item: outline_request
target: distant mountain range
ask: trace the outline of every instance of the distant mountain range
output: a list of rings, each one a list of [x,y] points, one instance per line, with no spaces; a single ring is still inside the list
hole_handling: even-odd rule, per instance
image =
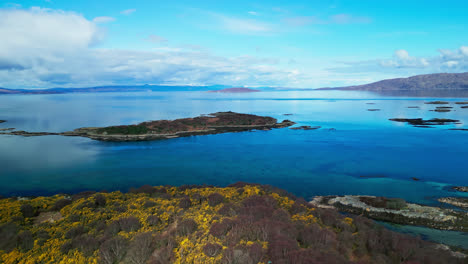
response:
[[[463,97],[468,95],[468,72],[464,73],[442,73],[421,75],[405,78],[388,79],[368,84],[354,86],[311,89],[293,89],[265,87],[254,89],[239,87],[234,88],[222,85],[202,86],[175,86],[153,85],[119,86],[104,86],[81,88],[62,88],[40,89],[14,89],[0,88],[0,94],[54,94],[77,93],[92,93],[115,92],[131,92],[154,91],[204,91],[226,93],[235,93],[265,91],[298,90],[335,90],[358,91],[365,91],[376,92],[384,94],[406,93],[406,95],[446,96],[456,93],[463,93]]]
[[[413,92],[428,91],[436,91],[440,92],[447,91],[468,91],[468,72],[464,73],[443,73],[420,75],[404,78],[388,79],[368,84],[353,86],[330,88],[320,88],[317,90],[341,90],[364,91],[382,92],[399,91]]]
[[[14,89],[0,88],[0,94],[55,94],[78,93],[94,93],[117,92],[132,92],[155,91],[209,91],[217,89],[223,89],[229,86],[218,85],[206,86],[175,86],[153,85],[137,85],[135,86],[100,86],[96,87],[76,88],[61,88],[39,89]]]
[[[246,93],[257,92],[261,92],[261,90],[246,88],[241,87],[237,88],[229,88],[218,90],[211,90],[207,92],[218,93]]]

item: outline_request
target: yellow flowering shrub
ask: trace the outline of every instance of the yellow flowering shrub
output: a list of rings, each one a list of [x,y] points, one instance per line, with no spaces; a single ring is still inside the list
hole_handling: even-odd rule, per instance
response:
[[[98,193],[87,192],[70,196],[59,195],[26,199],[8,198],[0,200],[0,263],[11,264],[67,263],[155,263],[273,263],[269,261],[283,260],[287,263],[314,263],[325,257],[337,263],[344,263],[348,260],[371,259],[363,253],[353,254],[365,240],[365,229],[370,224],[362,224],[354,218],[342,216],[333,211],[315,208],[305,202],[266,186],[240,184],[230,187],[181,187],[145,186],[127,193],[118,192]],[[351,246],[351,250],[344,250],[340,239],[353,241],[342,244]]]

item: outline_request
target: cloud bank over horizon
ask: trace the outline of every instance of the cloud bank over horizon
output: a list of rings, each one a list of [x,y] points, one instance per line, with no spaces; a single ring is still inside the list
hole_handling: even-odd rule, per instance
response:
[[[144,37],[134,39],[151,46],[143,48],[123,47],[107,47],[103,44],[109,37],[108,25],[119,24],[120,20],[129,19],[137,14],[135,9],[120,11],[122,18],[104,15],[88,18],[79,13],[54,9],[33,7],[28,9],[18,8],[0,8],[0,81],[0,87],[19,88],[83,87],[101,85],[127,85],[150,84],[185,85],[209,85],[218,84],[238,86],[260,86],[314,88],[329,86],[351,85],[374,81],[380,78],[403,77],[418,74],[441,72],[461,72],[468,71],[468,46],[461,46],[457,49],[438,49],[438,55],[422,56],[414,56],[405,49],[395,49],[394,54],[386,57],[367,60],[332,60],[326,67],[291,56],[290,58],[261,53],[262,47],[256,47],[253,55],[238,51],[233,55],[227,55],[202,47],[188,43],[182,44],[172,41],[170,37],[150,32]],[[219,25],[232,34],[246,34],[248,39],[266,37],[262,35],[275,31],[274,24],[261,20],[262,12],[246,11],[247,18],[217,14],[211,17],[219,21]],[[314,17],[293,17],[278,19],[278,23],[282,23],[295,29],[318,24],[327,24],[327,26],[349,26],[349,24],[371,23],[372,19],[367,17],[340,14],[329,16],[325,21]],[[274,34],[289,34],[291,33],[278,31]],[[278,36],[267,36],[272,39]]]

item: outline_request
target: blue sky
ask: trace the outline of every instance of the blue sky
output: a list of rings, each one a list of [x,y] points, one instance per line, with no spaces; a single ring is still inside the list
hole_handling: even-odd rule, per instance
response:
[[[468,3],[464,1],[216,1],[90,1],[36,0],[0,4],[0,35],[8,40],[0,44],[0,86],[16,88],[77,87],[93,85],[128,84],[146,84],[199,85],[221,84],[237,86],[272,86],[313,88],[360,84],[382,79],[438,72],[468,72]]]

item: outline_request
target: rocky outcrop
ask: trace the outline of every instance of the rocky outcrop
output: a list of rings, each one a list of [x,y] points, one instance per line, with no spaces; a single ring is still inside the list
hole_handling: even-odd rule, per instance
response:
[[[450,204],[454,206],[464,208],[468,208],[468,198],[454,197],[445,197],[443,198],[439,198],[438,200],[439,202],[444,203]]]
[[[468,213],[448,209],[444,209],[437,207],[425,206],[411,203],[407,203],[400,199],[394,199],[372,196],[363,196],[347,195],[345,196],[321,196],[315,197],[311,202],[314,206],[329,208],[334,208],[340,211],[365,216],[377,220],[390,222],[398,224],[423,226],[445,230],[454,230],[468,232]]]
[[[0,120],[0,123],[2,123],[6,122],[6,120]]]
[[[41,212],[36,218],[33,222],[37,225],[45,223],[54,223],[63,219],[63,217],[61,213],[59,212]]]
[[[430,102],[425,102],[425,104],[439,104],[437,105],[444,104],[449,104],[449,102],[443,101],[432,101]]]
[[[468,186],[455,186],[451,188],[455,190],[457,191],[464,192],[468,192]]]
[[[293,127],[289,129],[296,130],[315,130],[321,128],[321,126],[299,126],[297,127]]]
[[[446,125],[450,123],[457,123],[461,121],[459,120],[450,119],[442,118],[436,118],[425,120],[421,118],[393,118],[388,120],[398,122],[405,122],[411,125],[416,126],[422,126],[441,125]]]

